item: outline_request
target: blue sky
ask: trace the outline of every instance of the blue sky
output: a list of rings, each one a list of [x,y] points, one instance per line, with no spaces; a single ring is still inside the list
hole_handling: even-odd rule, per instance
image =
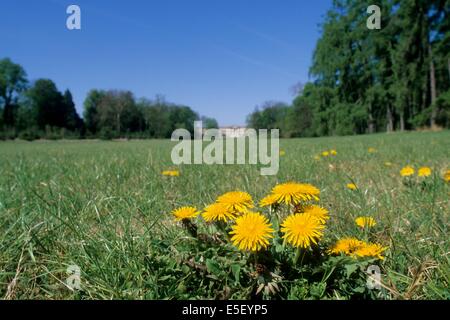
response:
[[[331,4],[331,0],[239,0],[131,0],[127,1],[95,0],[0,0],[0,58],[7,57],[24,66],[30,80],[49,78],[55,82],[60,90],[70,89],[74,97],[78,112],[82,114],[82,105],[87,92],[91,89],[129,89],[138,97],[152,98],[157,94],[163,94],[168,101],[189,105],[202,115],[216,118],[220,125],[235,125],[244,124],[247,115],[266,100],[291,102],[293,98],[290,88],[298,82],[306,82],[315,44],[320,34],[319,25]],[[66,9],[71,3],[81,6],[82,30],[66,30]]]

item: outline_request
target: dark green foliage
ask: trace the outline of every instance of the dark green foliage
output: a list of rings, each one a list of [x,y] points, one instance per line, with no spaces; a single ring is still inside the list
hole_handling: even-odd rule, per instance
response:
[[[115,138],[117,138],[117,134],[109,127],[105,126],[106,127],[101,128],[99,132],[98,137],[103,140],[111,140]]]
[[[64,117],[64,123],[66,128],[73,131],[77,130],[81,130],[83,126],[83,122],[76,111],[71,92],[67,89],[64,93],[63,97]]]
[[[448,91],[442,94],[437,98],[436,102],[436,106],[435,106],[438,111],[437,115],[436,116],[436,121],[438,125],[445,127],[450,127],[450,88]]]
[[[63,98],[61,94],[57,89],[55,84],[50,79],[41,79],[36,81],[34,85],[27,91],[27,97],[30,99],[31,107],[34,111],[37,125],[42,131],[47,126],[55,126],[62,127],[64,124],[64,120],[65,114],[63,110]]]
[[[2,111],[0,125],[8,127],[13,127],[15,123],[15,116],[18,106],[16,103],[19,95],[26,89],[27,80],[25,71],[20,65],[13,63],[10,59],[7,58],[0,60],[0,111]]]
[[[98,111],[99,105],[101,100],[104,95],[104,92],[96,90],[91,90],[88,94],[84,102],[84,122],[88,133],[92,134],[96,134],[99,128],[98,119]]]
[[[18,136],[19,139],[24,140],[31,141],[39,139],[41,137],[41,133],[39,131],[37,127],[29,127],[31,128],[27,128],[21,131]]]
[[[203,116],[202,115],[201,120],[203,123],[203,127],[207,129],[215,129],[219,128],[219,126],[216,120],[216,119]]]
[[[288,113],[289,108],[286,104],[279,102],[272,102],[270,101],[263,104],[261,108],[257,107],[253,113],[248,116],[247,121],[249,127],[257,130],[260,129],[281,129],[283,134],[286,130],[286,120]]]

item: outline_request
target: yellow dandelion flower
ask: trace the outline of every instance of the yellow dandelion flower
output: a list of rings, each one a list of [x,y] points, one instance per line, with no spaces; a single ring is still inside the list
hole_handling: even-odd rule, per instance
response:
[[[280,150],[279,155],[281,156],[285,156],[286,152],[284,150]]]
[[[355,238],[344,238],[339,240],[338,240],[334,246],[327,251],[331,254],[341,254],[352,255],[366,243],[362,241]]]
[[[275,204],[277,204],[278,199],[278,195],[274,194],[270,194],[262,199],[259,204],[261,208],[262,207],[271,206]]]
[[[217,202],[226,205],[229,212],[236,213],[243,213],[247,212],[251,208],[253,208],[253,201],[251,196],[247,192],[235,191],[231,191],[233,192],[228,192],[218,197]]]
[[[338,240],[336,244],[330,249],[327,251],[331,254],[344,254],[350,256],[354,258],[361,257],[372,257],[377,258],[382,260],[385,258],[381,255],[388,247],[383,247],[379,244],[368,243],[354,238],[344,238],[339,240]]]
[[[413,175],[415,172],[414,168],[410,166],[405,166],[407,167],[402,168],[400,172],[400,175],[403,177],[405,177]]]
[[[443,177],[446,182],[450,182],[450,169],[448,170],[444,173],[444,177]]]
[[[218,221],[222,220],[222,221],[226,222],[230,220],[234,220],[236,217],[236,213],[228,211],[228,206],[222,203],[215,203],[206,207],[202,215],[205,221],[209,222],[214,221]]]
[[[328,210],[319,206],[315,205],[312,205],[305,207],[303,210],[304,213],[308,213],[317,218],[320,222],[325,223],[329,218],[329,214]]]
[[[307,248],[316,243],[323,235],[324,224],[316,217],[309,213],[304,213],[296,214],[288,216],[281,225],[281,231],[284,233],[283,238],[290,244],[296,247]]]
[[[333,149],[329,151],[331,155],[335,156],[336,154],[337,156],[337,151]]]
[[[274,232],[271,225],[266,217],[259,213],[252,212],[248,212],[236,219],[236,224],[232,227],[232,231],[230,233],[232,236],[231,240],[233,244],[241,250],[246,251],[251,251],[255,252],[268,247],[269,245],[269,239],[273,237],[272,233]]]
[[[357,188],[356,184],[352,183],[348,183],[347,186],[348,189],[352,190],[356,190]]]
[[[369,243],[363,243],[358,249],[354,251],[354,255],[358,257],[370,257],[377,258],[381,260],[385,260],[382,254],[387,248],[379,244]]]
[[[377,151],[375,148],[371,147],[369,149],[368,147],[368,152],[371,153],[376,153]]]
[[[320,190],[314,186],[310,184],[305,184],[295,183],[291,182],[277,185],[272,189],[272,195],[277,198],[277,203],[294,204],[294,205],[299,203],[302,201],[314,200],[318,201],[319,199]]]
[[[175,170],[165,170],[167,171],[163,171],[162,174],[162,175],[167,176],[178,176],[180,175],[179,171]]]
[[[195,207],[182,207],[172,211],[172,214],[178,222],[179,221],[190,219],[196,217],[199,213]]]
[[[324,151],[323,153],[322,151],[322,156],[324,157],[328,157],[329,156],[329,152],[328,151]]]
[[[375,226],[376,224],[376,222],[374,218],[370,217],[357,217],[355,220],[356,225],[357,225],[362,228],[371,227]]]
[[[432,171],[431,172],[431,168],[427,167],[422,167],[420,168],[419,168],[418,172],[418,176],[421,177],[426,177],[430,176]]]

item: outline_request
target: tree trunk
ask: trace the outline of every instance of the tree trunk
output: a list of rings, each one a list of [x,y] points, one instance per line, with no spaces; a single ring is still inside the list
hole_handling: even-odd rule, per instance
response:
[[[405,131],[405,124],[404,113],[403,109],[400,113],[400,131],[403,131],[401,132]]]
[[[118,135],[120,136],[121,127],[121,123],[120,114],[119,112],[116,117],[116,127]]]
[[[373,117],[372,110],[372,104],[371,102],[369,107],[368,114],[368,130],[369,134],[371,134],[375,132],[375,121]]]
[[[393,132],[394,130],[394,122],[392,110],[389,104],[387,107],[387,116],[386,114],[387,122],[387,132]]]
[[[450,56],[448,59],[448,65],[449,79],[449,83],[450,81]]]
[[[375,125],[373,117],[371,113],[369,115],[368,126],[368,130],[369,134],[371,134],[375,132]]]
[[[9,128],[10,128],[14,126],[14,114],[13,105],[9,104],[10,103],[5,103],[3,110],[3,121],[5,126]]]
[[[431,96],[432,112],[430,122],[430,124],[432,128],[436,126],[437,109],[435,104],[436,100],[436,86],[435,69],[432,51],[431,44],[429,44],[428,47],[430,63],[430,86]]]

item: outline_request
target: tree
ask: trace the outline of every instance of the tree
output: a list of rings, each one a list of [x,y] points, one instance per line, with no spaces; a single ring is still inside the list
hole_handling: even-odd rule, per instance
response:
[[[39,128],[43,130],[46,126],[64,128],[65,124],[66,112],[62,94],[58,91],[54,82],[48,79],[38,79],[28,91],[27,95],[30,100],[36,116],[36,122]]]
[[[138,131],[138,120],[139,116],[133,95],[130,91],[111,90],[106,92],[101,98],[98,107],[98,124],[100,128],[108,128],[114,131],[118,135],[123,137],[122,133]]]
[[[203,127],[206,129],[217,129],[219,128],[218,123],[216,120],[217,119],[207,117],[202,115],[201,120],[203,123]]]
[[[427,39],[428,56],[430,67],[430,80],[431,102],[431,109],[430,124],[432,128],[438,124],[438,115],[440,111],[440,105],[437,101],[439,95],[444,93],[449,89],[450,75],[450,1],[446,0],[434,0],[426,2],[426,14],[424,18],[427,23],[426,35]]]
[[[102,90],[90,90],[85,99],[84,104],[84,108],[83,117],[86,128],[90,134],[96,134],[99,130],[99,106],[102,100],[106,93]]]
[[[191,107],[185,106],[173,105],[169,107],[170,113],[169,117],[171,125],[171,131],[182,128],[187,130],[193,134],[194,132],[194,122],[200,119],[199,115],[190,108]]]
[[[152,138],[164,138],[169,137],[171,133],[171,129],[169,108],[165,101],[162,97],[157,97],[155,101],[151,101],[147,99],[141,99],[138,103],[138,107],[142,115],[143,129],[146,133],[147,137]]]
[[[281,134],[287,134],[286,119],[288,112],[289,106],[286,104],[281,102],[267,101],[260,107],[256,107],[254,112],[247,117],[247,126],[256,130],[261,129],[280,129]]]
[[[27,84],[26,73],[22,67],[18,64],[13,63],[8,57],[4,59],[0,60],[0,101],[3,105],[3,123],[7,126],[14,126],[15,122],[15,117],[14,117],[18,96],[25,91]]]
[[[66,90],[63,95],[62,106],[63,104],[64,111],[63,109],[64,115],[64,127],[70,130],[79,130],[81,129],[83,125],[83,121],[82,120],[77,113],[71,92],[67,89]]]

